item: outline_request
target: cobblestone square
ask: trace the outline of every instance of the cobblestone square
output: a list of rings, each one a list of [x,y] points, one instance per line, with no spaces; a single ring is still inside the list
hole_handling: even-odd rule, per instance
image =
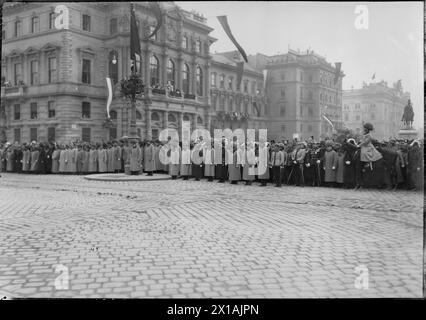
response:
[[[402,191],[363,190],[358,191],[322,188],[284,186],[280,188],[221,184],[215,182],[178,180],[127,182],[87,181],[82,176],[60,175],[31,175],[3,173],[0,182],[0,293],[9,298],[48,297],[109,298],[117,297],[144,298],[200,297],[249,298],[422,297],[423,259],[423,197],[421,193]],[[368,288],[356,289],[360,269],[368,279]],[[68,289],[57,288],[57,282],[68,274]]]

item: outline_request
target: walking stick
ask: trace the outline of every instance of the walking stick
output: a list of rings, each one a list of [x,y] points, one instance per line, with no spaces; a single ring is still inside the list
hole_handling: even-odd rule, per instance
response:
[[[293,172],[294,167],[293,165],[291,171],[287,180],[287,184],[289,184],[290,179]]]

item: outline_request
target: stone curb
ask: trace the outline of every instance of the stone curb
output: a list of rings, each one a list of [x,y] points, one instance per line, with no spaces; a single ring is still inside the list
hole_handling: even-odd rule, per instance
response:
[[[84,179],[94,181],[113,181],[117,182],[128,181],[150,181],[167,180],[171,180],[171,177],[167,175],[155,175],[151,176],[141,175],[135,176],[120,174],[95,174],[91,175],[88,175],[84,176]]]

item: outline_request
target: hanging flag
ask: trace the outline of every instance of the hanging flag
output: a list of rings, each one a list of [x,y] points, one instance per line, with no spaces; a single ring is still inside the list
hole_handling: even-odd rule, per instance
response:
[[[263,86],[265,94],[266,94],[266,86],[267,78],[268,70],[266,69],[264,70],[263,71]]]
[[[335,65],[336,70],[335,75],[334,82],[335,86],[338,81],[340,76],[341,68],[341,62],[336,62]]]
[[[111,80],[108,76],[106,79],[108,90],[108,96],[106,109],[107,113],[108,120],[110,117],[110,107],[112,100],[113,97],[112,84]]]
[[[232,34],[232,33],[227,20],[227,16],[217,16],[218,19],[224,30],[230,39],[237,48],[238,50],[241,54],[245,61],[246,62],[248,63],[248,59],[246,54],[242,47],[240,46]]]
[[[149,36],[144,39],[146,40],[150,38],[156,34],[161,27],[163,23],[162,11],[159,3],[157,2],[149,2],[150,8],[153,12],[156,20],[157,21],[156,25],[154,29],[149,35]]]
[[[244,68],[244,62],[242,61],[236,63],[237,79],[237,89],[239,89],[241,84]]]
[[[372,80],[376,79],[375,78],[375,72],[372,77]]]
[[[136,61],[136,57],[135,54],[139,55],[140,58],[141,54],[141,51],[140,40],[139,36],[138,31],[133,3],[131,3],[131,9],[130,30],[130,58],[134,61]],[[135,62],[134,64],[134,71],[136,74],[137,70],[137,66]]]
[[[323,115],[323,117],[329,124],[332,128],[334,131],[334,126],[331,120],[325,115]]]

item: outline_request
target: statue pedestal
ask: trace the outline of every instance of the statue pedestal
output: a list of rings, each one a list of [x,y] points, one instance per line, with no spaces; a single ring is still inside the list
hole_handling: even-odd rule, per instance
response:
[[[399,139],[410,140],[417,139],[418,135],[418,131],[412,128],[404,128],[399,130],[398,135]]]

